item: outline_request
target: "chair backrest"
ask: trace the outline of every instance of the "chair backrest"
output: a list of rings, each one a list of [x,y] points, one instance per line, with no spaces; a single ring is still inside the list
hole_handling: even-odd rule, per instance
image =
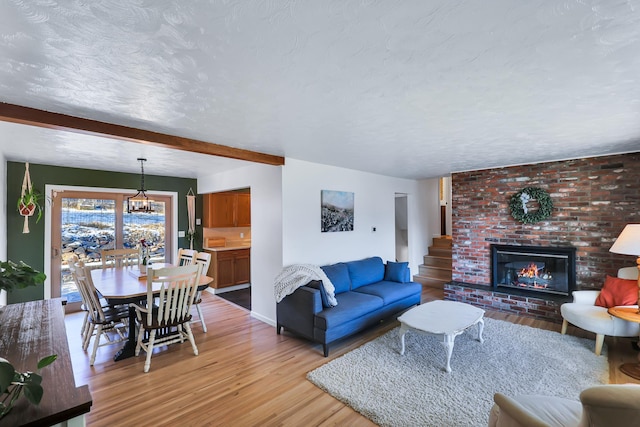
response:
[[[203,268],[202,269],[202,275],[207,275],[211,261],[211,254],[207,252],[198,252],[196,256],[195,262],[199,264],[202,264]]]
[[[105,249],[101,251],[102,268],[111,267],[123,267],[137,265],[139,253],[138,249]]]
[[[194,263],[196,258],[197,252],[196,250],[186,249],[180,248],[178,252],[178,266],[190,265]]]
[[[633,280],[637,280],[638,278],[639,271],[637,267],[623,267],[625,268],[620,268],[618,271],[618,278]]]
[[[596,386],[586,389],[580,394],[580,398],[583,408],[582,421],[581,425],[590,426],[605,426],[612,427],[637,425],[640,418],[640,385],[636,384],[608,384],[606,385]]]
[[[158,307],[147,312],[147,325],[166,326],[175,326],[191,320],[190,310],[196,294],[202,267],[201,263],[183,266],[158,269],[151,269],[147,277],[147,303],[154,302]],[[160,293],[156,295],[158,288]]]
[[[76,265],[79,261],[78,255],[72,254],[66,261],[70,272],[73,278],[73,279],[75,283],[75,271],[77,267]],[[81,266],[84,266],[83,262]]]
[[[74,264],[73,271],[74,278],[81,295],[83,302],[88,310],[93,321],[97,323],[106,321],[98,293],[93,283],[90,272],[92,270],[84,265],[81,260]]]

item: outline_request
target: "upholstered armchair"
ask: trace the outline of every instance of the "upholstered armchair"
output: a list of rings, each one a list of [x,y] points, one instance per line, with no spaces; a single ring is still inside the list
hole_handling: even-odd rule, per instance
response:
[[[563,318],[561,333],[565,334],[569,323],[583,329],[596,334],[595,353],[600,356],[603,345],[605,336],[626,337],[634,337],[640,335],[640,324],[623,320],[613,316],[608,313],[608,308],[595,305],[596,300],[602,291],[595,290],[573,291],[573,302],[567,303],[561,305],[561,314]],[[633,280],[637,280],[638,275],[638,271],[637,267],[625,267],[618,270],[618,278]],[[637,300],[637,289],[635,295],[632,299]]]
[[[488,427],[553,427],[558,426],[569,427],[573,426],[578,427],[626,427],[638,425],[640,418],[640,384],[611,384],[591,387],[585,390],[580,394],[580,401],[556,397],[536,395],[522,395],[511,398],[500,393],[494,395],[494,405],[491,410]]]

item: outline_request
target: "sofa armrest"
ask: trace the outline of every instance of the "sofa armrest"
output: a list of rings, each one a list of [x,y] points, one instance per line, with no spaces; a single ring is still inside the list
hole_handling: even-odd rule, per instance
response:
[[[590,305],[594,305],[597,298],[601,291],[595,290],[584,290],[580,291],[572,291],[573,298],[573,302],[579,304]]]
[[[549,427],[549,425],[541,419],[534,413],[530,411],[518,401],[500,393],[494,393],[494,400],[495,404],[491,411],[489,425],[497,427]]]
[[[277,333],[280,333],[281,326],[282,327],[312,339],[315,320],[315,315],[323,310],[320,291],[306,286],[302,286],[292,293],[283,298],[277,305]]]

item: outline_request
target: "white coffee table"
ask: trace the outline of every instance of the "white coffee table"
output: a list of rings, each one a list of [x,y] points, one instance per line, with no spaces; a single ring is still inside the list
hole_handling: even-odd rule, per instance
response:
[[[403,314],[398,319],[401,324],[399,332],[402,346],[401,355],[405,353],[405,335],[409,329],[433,335],[443,335],[443,343],[447,354],[445,372],[451,372],[450,361],[453,350],[455,337],[461,334],[471,326],[478,324],[478,341],[483,342],[482,334],[484,326],[483,316],[485,312],[481,309],[465,303],[451,301],[437,300],[414,307]]]

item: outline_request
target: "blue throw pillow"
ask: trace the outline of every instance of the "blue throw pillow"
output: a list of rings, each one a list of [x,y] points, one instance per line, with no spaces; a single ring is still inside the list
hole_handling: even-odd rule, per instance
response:
[[[327,294],[323,284],[321,280],[315,280],[310,282],[305,286],[307,286],[311,288],[318,289],[320,292],[323,307],[326,308],[331,307],[330,303],[329,302]]]
[[[383,280],[385,268],[383,261],[380,257],[371,257],[364,259],[355,261],[351,261],[347,263],[349,274],[351,281],[351,290]]]
[[[335,294],[346,292],[351,290],[351,280],[349,274],[349,269],[345,263],[331,264],[333,265],[321,266],[321,267],[334,286],[335,290]]]
[[[407,278],[408,262],[395,262],[387,261],[385,270],[384,281],[394,281],[396,282],[405,283],[409,281]]]

